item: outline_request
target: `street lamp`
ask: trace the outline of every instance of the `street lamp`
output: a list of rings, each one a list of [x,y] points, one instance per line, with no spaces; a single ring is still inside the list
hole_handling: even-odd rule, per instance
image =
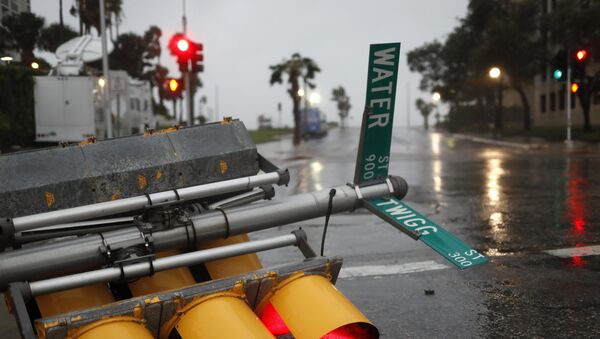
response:
[[[33,61],[30,66],[31,66],[31,68],[35,70],[39,69],[40,66],[39,63],[38,63],[34,61]]]
[[[298,96],[302,97],[306,94],[305,93],[303,89],[299,89],[297,93],[298,93]]]
[[[441,94],[438,92],[434,92],[432,95],[432,100],[435,106],[436,110],[436,116],[435,114],[436,121],[436,125],[439,126],[440,122],[439,103],[441,99]]]
[[[495,67],[490,68],[489,73],[490,78],[495,79],[496,79],[500,78],[501,74],[501,72],[500,68],[493,66]]]
[[[309,101],[311,105],[311,106],[315,106],[319,104],[320,102],[320,97],[319,93],[315,92],[313,92],[310,94]]]
[[[488,73],[490,78],[497,80],[497,102],[496,113],[494,123],[494,133],[498,130],[502,129],[502,81],[501,77],[502,73],[499,67],[494,66],[490,69]]]

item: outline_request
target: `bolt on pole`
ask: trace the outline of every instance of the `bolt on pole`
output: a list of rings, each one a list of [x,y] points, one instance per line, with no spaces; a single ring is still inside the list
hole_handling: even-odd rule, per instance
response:
[[[106,123],[106,138],[113,138],[112,123],[111,105],[110,92],[110,87],[111,83],[109,78],[109,71],[108,54],[107,47],[106,28],[105,1],[101,0],[99,2],[101,34],[102,54],[102,60],[104,79],[104,85],[103,89],[104,99],[104,111]]]

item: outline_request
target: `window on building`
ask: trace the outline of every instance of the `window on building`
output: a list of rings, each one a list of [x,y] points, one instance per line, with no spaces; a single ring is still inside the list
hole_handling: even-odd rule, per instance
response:
[[[558,109],[560,110],[564,110],[565,108],[566,94],[564,89],[560,91],[558,95],[558,99],[559,105]]]
[[[546,95],[541,95],[540,98],[540,109],[541,113],[546,113]]]
[[[19,10],[18,2],[15,0],[10,0],[10,9],[15,12],[18,12]]]
[[[550,103],[549,108],[550,106],[550,111],[552,112],[556,111],[556,92],[551,92],[549,96]]]

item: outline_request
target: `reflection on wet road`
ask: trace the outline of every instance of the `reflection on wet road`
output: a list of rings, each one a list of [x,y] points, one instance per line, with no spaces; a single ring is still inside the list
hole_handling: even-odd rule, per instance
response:
[[[491,258],[490,264],[463,272],[452,269],[421,269],[412,273],[346,274],[357,278],[340,280],[339,287],[367,312],[382,329],[383,337],[501,337],[521,336],[556,337],[600,337],[600,260],[597,255],[569,249],[579,247],[584,248],[600,244],[600,170],[600,147],[589,145],[567,149],[563,144],[551,144],[541,149],[510,148],[472,142],[447,135],[399,128],[395,130],[389,173],[404,176],[410,187],[406,201]],[[388,272],[400,272],[414,263],[446,264],[422,244],[409,239],[364,211],[332,216],[326,254],[343,256],[350,272],[371,272],[374,267],[389,267]],[[296,148],[291,147],[289,140],[259,145],[259,151],[276,164],[289,168],[292,174],[291,185],[278,195],[325,189],[352,181],[358,141],[358,129],[338,130],[321,140],[311,140]],[[323,220],[316,219],[300,225],[307,229],[311,244],[319,243]],[[263,258],[268,264],[293,259],[293,255],[277,251]],[[434,297],[424,297],[423,288],[433,288],[438,291]],[[552,255],[552,249],[567,249],[567,257]],[[267,236],[269,231],[257,236]]]

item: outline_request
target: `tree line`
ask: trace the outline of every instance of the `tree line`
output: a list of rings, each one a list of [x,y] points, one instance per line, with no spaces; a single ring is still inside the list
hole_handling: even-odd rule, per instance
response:
[[[458,25],[442,40],[429,41],[406,54],[410,71],[421,73],[420,89],[431,93],[439,92],[443,101],[449,105],[450,109],[446,122],[448,128],[455,129],[465,125],[485,127],[493,120],[497,128],[502,127],[502,110],[494,110],[497,84],[488,77],[488,70],[494,65],[502,70],[501,90],[511,90],[517,93],[521,106],[519,112],[513,112],[513,118],[518,116],[524,130],[531,130],[531,98],[527,95],[526,86],[532,84],[534,76],[543,74],[551,65],[557,50],[583,48],[589,49],[592,56],[599,60],[600,46],[600,5],[599,1],[573,0],[560,0],[551,2],[556,6],[550,12],[546,7],[549,2],[536,0],[509,1],[505,0],[470,0],[466,16],[458,21]],[[594,73],[589,71],[581,81],[585,86],[577,94],[584,116],[584,128],[587,132],[592,129],[590,118],[590,99],[594,91],[598,89],[599,72]],[[553,80],[550,74],[546,74],[548,81]]]

